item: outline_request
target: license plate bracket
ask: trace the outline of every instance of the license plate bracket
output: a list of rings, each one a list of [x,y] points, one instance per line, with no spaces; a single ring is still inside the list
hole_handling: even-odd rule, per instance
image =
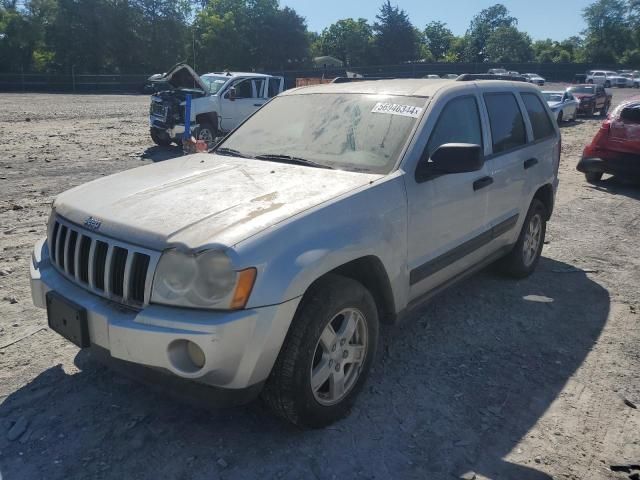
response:
[[[86,309],[78,305],[55,292],[49,291],[46,295],[47,314],[49,327],[82,349],[90,346],[90,342],[87,315]]]

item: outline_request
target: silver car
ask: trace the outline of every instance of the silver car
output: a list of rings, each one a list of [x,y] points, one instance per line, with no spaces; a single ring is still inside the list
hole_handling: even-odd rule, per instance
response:
[[[526,73],[522,75],[526,78],[529,83],[532,83],[541,86],[545,85],[546,79],[537,74],[533,73]]]
[[[576,121],[579,104],[579,102],[570,92],[564,91],[543,91],[542,94],[549,106],[559,124],[565,121]]]
[[[323,427],[346,415],[363,387],[376,355],[380,322],[394,323],[446,287],[494,262],[513,277],[524,278],[534,272],[544,245],[546,225],[553,211],[560,157],[560,132],[537,87],[519,81],[384,80],[305,87],[284,92],[253,114],[209,154],[196,154],[121,172],[59,194],[52,207],[47,236],[35,246],[30,267],[33,303],[47,310],[49,327],[78,346],[104,350],[111,357],[216,388],[240,402],[261,395],[275,412],[291,422],[308,427]]]

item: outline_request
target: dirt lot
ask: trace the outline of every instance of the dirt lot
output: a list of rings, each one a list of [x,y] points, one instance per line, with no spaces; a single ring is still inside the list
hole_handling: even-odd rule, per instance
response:
[[[178,155],[179,151],[151,148],[146,125],[147,97],[137,96],[0,95],[0,422],[0,479],[134,478],[138,479],[363,478],[448,479],[475,471],[478,479],[587,479],[636,478],[627,473],[613,473],[609,466],[640,464],[640,411],[632,406],[640,404],[640,259],[638,252],[640,221],[640,187],[609,178],[594,188],[574,169],[582,148],[597,130],[601,120],[580,120],[563,128],[563,152],[556,211],[538,272],[528,280],[515,282],[486,271],[447,292],[402,326],[383,328],[381,353],[371,378],[350,417],[323,431],[301,432],[274,419],[260,404],[221,411],[194,407],[111,371],[46,328],[45,312],[32,306],[27,276],[32,244],[44,235],[50,202],[57,193],[97,177]],[[614,90],[614,104],[638,92]]]

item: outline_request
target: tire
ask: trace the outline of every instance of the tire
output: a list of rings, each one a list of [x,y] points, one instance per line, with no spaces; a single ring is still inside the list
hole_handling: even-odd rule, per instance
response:
[[[597,172],[587,172],[586,174],[585,172],[586,182],[594,184],[602,180],[603,173]]]
[[[563,112],[562,110],[558,113],[557,120],[558,125],[560,125],[562,123],[563,119]]]
[[[215,143],[218,133],[217,129],[210,123],[201,123],[198,130],[197,135],[197,140],[206,140],[208,147],[212,147]]]
[[[574,112],[573,116],[571,120],[573,122],[577,122],[578,112],[577,107],[576,110]]]
[[[365,382],[374,359],[378,340],[378,314],[375,302],[370,292],[360,283],[352,279],[333,274],[329,274],[314,284],[302,299],[275,364],[262,393],[263,400],[275,414],[298,426],[310,428],[322,428],[346,416]],[[350,340],[340,339],[340,332],[348,318],[342,312],[356,312],[348,314],[358,327]],[[362,345],[360,362],[348,364],[343,358],[349,358],[348,348],[354,342]],[[333,373],[340,371],[343,379],[344,392],[341,397],[332,384],[340,379]],[[321,374],[315,390],[312,386],[312,372],[314,368],[319,372],[328,372],[326,379]],[[325,329],[331,324],[337,332],[334,336]]]
[[[165,147],[171,145],[171,139],[168,134],[164,131],[156,128],[150,128],[150,135],[152,140],[156,145]]]
[[[606,83],[605,81],[604,87],[607,88],[611,88],[611,84],[608,80]]]
[[[595,104],[592,104],[589,111],[587,112],[587,116],[591,118],[595,116],[596,108],[595,109]]]
[[[589,84],[593,84],[594,83],[593,80],[588,80],[587,84],[588,83]]]
[[[600,111],[600,116],[604,117],[605,116],[606,116],[610,108],[610,104],[609,103],[605,103],[605,104]]]
[[[539,199],[534,198],[531,204],[517,241],[510,253],[497,262],[499,269],[505,274],[514,278],[522,279],[527,277],[533,273],[539,261],[544,244],[546,232],[546,225],[547,211],[543,203]],[[533,234],[534,223],[538,225],[537,230],[538,234]],[[534,238],[536,244],[532,243]]]

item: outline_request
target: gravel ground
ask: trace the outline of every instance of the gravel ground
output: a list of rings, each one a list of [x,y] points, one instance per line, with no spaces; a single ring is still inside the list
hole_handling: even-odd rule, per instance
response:
[[[610,178],[593,187],[574,169],[582,149],[597,131],[601,120],[583,119],[563,127],[562,161],[556,210],[538,271],[530,279],[514,282],[487,270],[446,292],[401,326],[383,328],[381,353],[370,379],[350,417],[323,431],[300,431],[273,419],[260,403],[220,411],[173,398],[171,388],[151,388],[112,371],[46,328],[45,312],[31,306],[27,268],[33,243],[44,235],[50,202],[57,193],[103,175],[178,156],[179,150],[151,148],[146,125],[147,96],[2,94],[0,98],[0,355],[0,479],[135,479],[366,478],[446,479],[459,477],[501,479],[587,479],[636,478],[629,472],[611,472],[611,465],[640,465],[640,413],[633,405],[640,405],[640,260],[637,253],[640,222],[640,187]],[[614,104],[638,92],[614,89]]]

